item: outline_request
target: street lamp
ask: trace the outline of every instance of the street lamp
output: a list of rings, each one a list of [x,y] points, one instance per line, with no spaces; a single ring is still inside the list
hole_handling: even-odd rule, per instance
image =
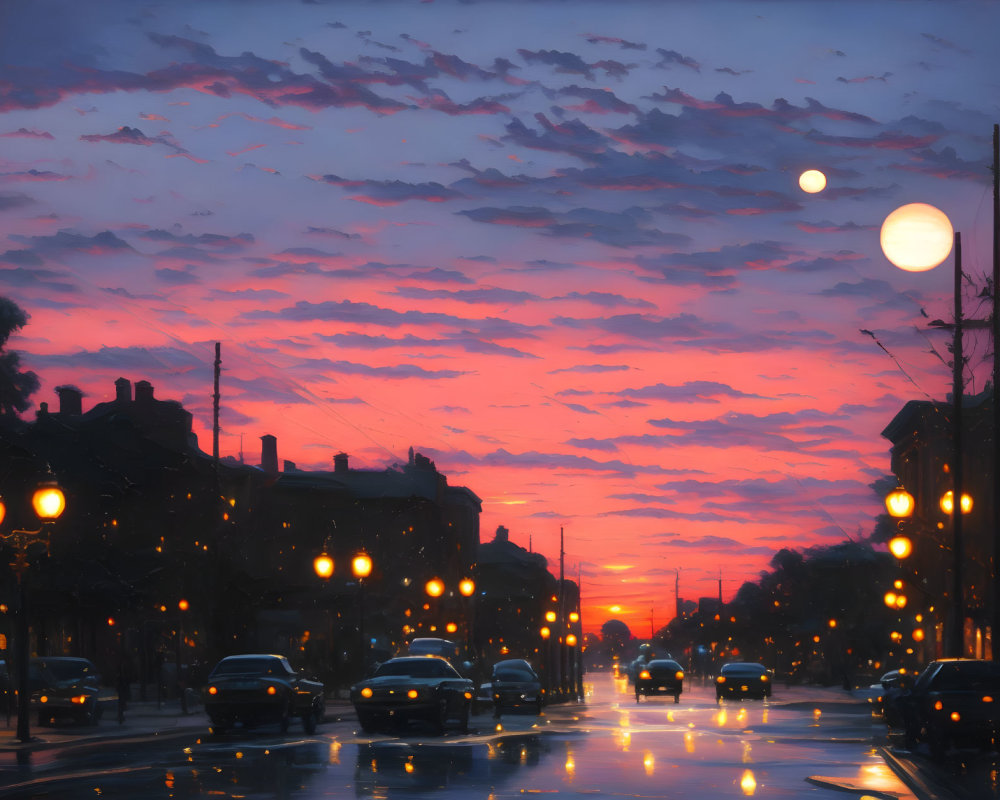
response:
[[[17,621],[17,677],[18,695],[17,738],[22,742],[30,742],[30,713],[29,658],[30,651],[26,580],[29,548],[47,550],[50,527],[65,510],[65,495],[59,486],[52,480],[38,486],[32,494],[31,504],[41,526],[35,530],[15,529],[6,534],[0,533],[0,538],[12,548],[14,554],[13,567],[19,590],[19,605]],[[6,504],[0,498],[0,523],[6,517]]]
[[[366,552],[361,551],[352,558],[352,573],[358,583],[359,615],[359,656],[362,676],[363,678],[367,661],[368,648],[365,636],[364,584],[364,580],[371,574],[373,567],[373,560]]]
[[[960,233],[954,230],[946,215],[932,206],[920,203],[911,203],[893,211],[883,222],[880,239],[883,251],[889,261],[901,269],[912,272],[932,269],[941,263],[954,251],[953,300],[954,304],[952,397],[953,465],[953,494],[961,498],[963,494],[963,454],[962,433],[963,373],[962,254]],[[959,658],[964,653],[964,612],[962,567],[963,557],[962,514],[956,514],[952,516],[953,564],[951,655]]]

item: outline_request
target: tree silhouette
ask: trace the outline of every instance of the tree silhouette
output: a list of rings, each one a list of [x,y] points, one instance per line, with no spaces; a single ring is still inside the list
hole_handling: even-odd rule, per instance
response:
[[[30,406],[29,396],[38,390],[40,384],[37,376],[33,371],[21,371],[20,356],[17,352],[6,349],[7,342],[11,335],[25,326],[30,316],[13,301],[5,297],[0,297],[0,418],[15,418]]]

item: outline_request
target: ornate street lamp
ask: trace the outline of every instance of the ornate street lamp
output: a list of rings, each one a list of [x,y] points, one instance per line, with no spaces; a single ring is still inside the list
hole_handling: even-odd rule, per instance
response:
[[[364,582],[373,570],[373,560],[366,552],[361,551],[352,558],[352,572],[358,584],[359,616],[358,630],[359,634],[359,655],[361,670],[361,677],[364,677],[365,667],[367,662],[368,646],[365,635]]]
[[[41,524],[37,530],[16,529],[5,534],[0,531],[0,538],[12,548],[14,555],[12,566],[17,580],[19,592],[19,605],[17,621],[17,689],[18,693],[17,738],[22,742],[30,742],[30,711],[29,656],[30,651],[26,580],[28,564],[27,553],[29,547],[40,545],[47,551],[50,526],[59,518],[65,509],[65,495],[59,486],[52,480],[38,486],[32,495],[31,505]],[[0,523],[5,518],[7,509],[5,503],[0,498]]]

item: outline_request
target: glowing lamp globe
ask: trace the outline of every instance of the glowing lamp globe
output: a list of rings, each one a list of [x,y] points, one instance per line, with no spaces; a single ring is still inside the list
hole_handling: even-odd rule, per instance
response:
[[[949,490],[941,497],[939,505],[942,511],[946,514],[951,515],[954,511],[954,495],[952,490]],[[961,510],[963,514],[967,514],[971,511],[973,503],[971,496],[963,492],[961,499]]]
[[[439,578],[434,578],[425,583],[425,593],[431,597],[440,597],[444,592],[444,584]]]
[[[887,216],[881,228],[880,240],[882,249],[887,259],[896,266],[906,271],[919,272],[933,269],[947,258],[953,246],[954,234],[951,222],[943,212],[933,206],[922,203],[911,203],[898,208]]]
[[[460,594],[466,597],[470,597],[475,591],[475,584],[473,580],[469,579],[463,579],[459,584],[459,590]]]
[[[315,558],[313,564],[316,575],[321,578],[326,579],[330,578],[334,571],[334,561],[325,551]]]
[[[899,518],[908,517],[913,513],[915,502],[913,496],[906,492],[905,489],[900,488],[886,495],[885,502],[886,508],[891,516]]]
[[[825,174],[818,170],[812,169],[803,172],[799,177],[799,185],[802,190],[808,193],[819,193],[826,187],[827,181]]]
[[[358,578],[364,578],[369,576],[372,572],[373,564],[371,557],[365,553],[358,553],[352,560],[352,574]]]
[[[53,485],[45,485],[38,488],[32,496],[32,505],[37,516],[44,520],[53,520],[59,517],[65,509],[65,497],[61,489]]]
[[[891,538],[888,544],[889,549],[893,556],[899,559],[907,558],[912,552],[912,541],[907,537],[901,535]]]

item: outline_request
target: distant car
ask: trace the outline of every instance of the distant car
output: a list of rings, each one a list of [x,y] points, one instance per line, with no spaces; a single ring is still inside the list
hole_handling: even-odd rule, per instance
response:
[[[491,684],[494,712],[498,717],[502,708],[531,707],[536,714],[541,714],[545,698],[540,679],[528,661],[521,659],[510,659],[495,663],[492,670]]]
[[[716,679],[716,695],[717,701],[723,698],[744,698],[753,697],[762,699],[770,697],[772,692],[772,680],[767,670],[761,663],[747,662],[731,662],[722,666],[719,674]]]
[[[414,656],[434,655],[444,658],[464,677],[472,678],[474,664],[462,656],[462,648],[455,642],[447,639],[428,637],[420,637],[412,640],[407,649],[407,655]]]
[[[103,714],[99,700],[100,686],[100,676],[94,664],[89,659],[72,657],[39,657],[29,660],[29,685],[32,690],[29,704],[36,711],[39,725],[45,725],[67,720],[88,725],[96,725]]]
[[[422,720],[431,724],[439,733],[443,733],[449,722],[456,722],[463,733],[467,732],[470,712],[476,689],[474,682],[462,677],[446,659],[436,656],[408,656],[394,658],[380,664],[371,676],[352,687],[350,694],[362,731],[370,733],[395,723],[405,724],[413,720]]]
[[[635,678],[635,692],[636,702],[640,701],[640,696],[663,695],[672,695],[678,704],[683,688],[684,671],[679,663],[671,659],[652,659],[639,668]]]
[[[1000,662],[977,659],[940,659],[930,663],[915,680],[911,689],[901,693],[893,704],[902,720],[907,743],[911,748],[921,742],[926,742],[933,757],[941,757],[950,746],[990,748],[1000,734]]]
[[[293,717],[300,717],[307,734],[312,735],[325,715],[324,684],[295,671],[285,656],[272,654],[244,654],[228,656],[219,661],[209,675],[204,695],[205,710],[210,720],[213,733],[221,734],[238,723],[248,729],[261,724],[278,723],[282,732],[286,732]]]
[[[892,670],[882,675],[878,683],[873,684],[863,692],[871,709],[873,716],[887,718],[887,712],[890,716],[893,712],[891,707],[894,703],[894,697],[903,691],[907,690],[911,687],[915,674],[903,668]]]

